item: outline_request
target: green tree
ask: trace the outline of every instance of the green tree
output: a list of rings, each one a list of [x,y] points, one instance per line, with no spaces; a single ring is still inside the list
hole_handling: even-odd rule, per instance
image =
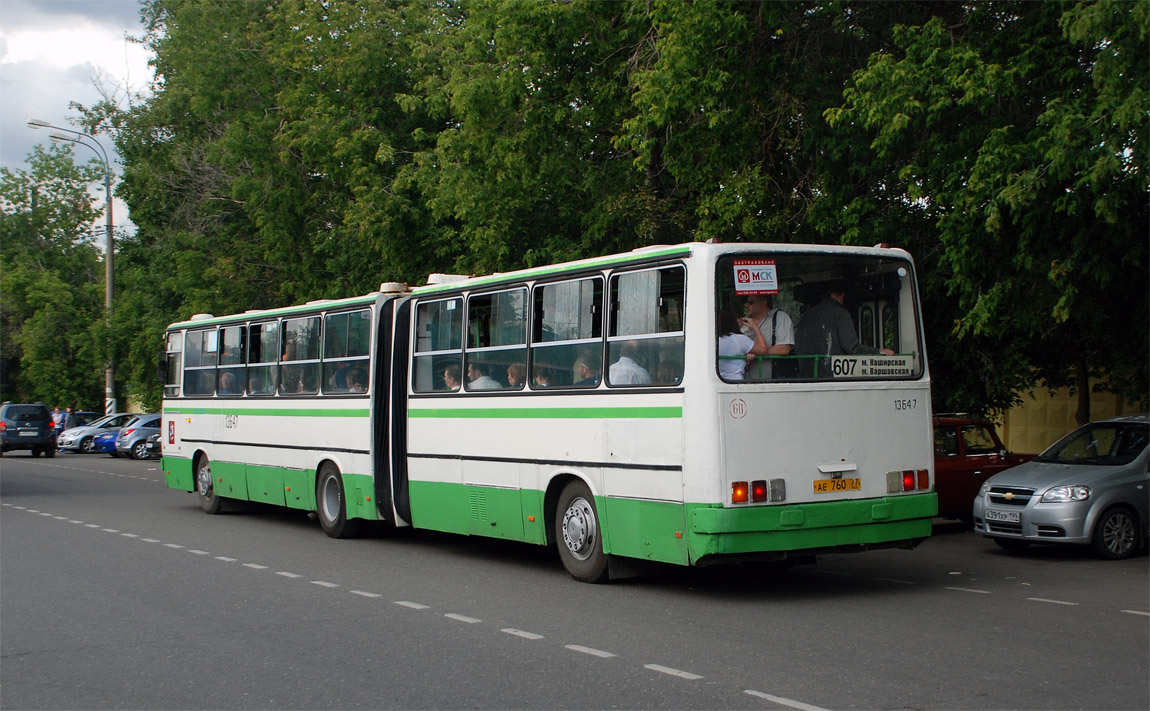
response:
[[[931,21],[895,27],[895,49],[874,53],[844,93],[845,104],[826,113],[831,125],[851,136],[865,135],[870,143],[843,156],[866,167],[862,184],[827,183],[832,205],[842,205],[861,238],[875,234],[868,214],[880,205],[896,222],[926,219],[938,232],[937,258],[927,279],[928,301],[950,302],[950,351],[935,349],[936,374],[963,382],[948,393],[999,409],[1012,405],[1019,391],[1042,382],[1051,387],[1070,385],[1079,393],[1078,420],[1085,421],[1089,412],[1089,379],[1145,405],[1148,379],[1147,176],[1145,145],[1150,125],[1146,88],[1149,2],[985,3],[963,6],[961,22]]]
[[[103,372],[108,353],[104,340],[102,255],[93,245],[92,225],[99,213],[87,188],[104,177],[102,164],[74,165],[71,147],[53,145],[47,151],[38,145],[28,157],[28,171],[0,168],[0,288],[3,299],[0,315],[0,355],[9,363],[9,385],[2,398],[102,409]]]

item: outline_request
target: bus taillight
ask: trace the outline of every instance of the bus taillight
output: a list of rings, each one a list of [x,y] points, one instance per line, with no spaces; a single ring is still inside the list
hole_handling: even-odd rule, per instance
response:
[[[732,495],[731,499],[732,503],[748,503],[748,487],[747,482],[732,482]]]
[[[766,502],[768,498],[767,482],[764,480],[758,480],[751,482],[751,502]]]
[[[925,469],[887,472],[887,493],[894,493],[902,491],[928,490],[930,486],[929,470]]]

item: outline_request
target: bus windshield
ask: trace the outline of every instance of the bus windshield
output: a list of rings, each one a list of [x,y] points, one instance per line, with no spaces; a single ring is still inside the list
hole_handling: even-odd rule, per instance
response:
[[[725,381],[744,381],[918,379],[923,373],[922,345],[912,264],[902,257],[816,252],[796,253],[780,251],[725,255],[717,261],[716,287],[719,310],[719,375]],[[756,325],[767,349],[753,349]]]

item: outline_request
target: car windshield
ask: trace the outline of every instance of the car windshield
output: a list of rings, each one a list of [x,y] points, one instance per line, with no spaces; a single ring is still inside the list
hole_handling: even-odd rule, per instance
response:
[[[107,422],[111,421],[116,415],[109,415],[100,418],[89,423],[86,426],[97,428],[105,426]]]
[[[1150,438],[1150,426],[1144,423],[1124,423],[1105,422],[1087,425],[1073,432],[1057,442],[1037,457],[1037,461],[1053,463],[1103,465],[1122,465],[1130,463],[1145,449]]]

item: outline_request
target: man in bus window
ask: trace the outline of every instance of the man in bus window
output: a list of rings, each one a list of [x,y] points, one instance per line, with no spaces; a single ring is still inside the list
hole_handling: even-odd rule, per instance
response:
[[[628,341],[623,344],[620,350],[620,358],[609,367],[609,382],[613,385],[644,384],[650,384],[652,380],[650,373],[635,360],[639,357],[639,344],[635,341]]]
[[[773,306],[771,296],[764,294],[753,294],[746,298],[746,315],[757,324],[768,346],[767,356],[783,356],[790,355],[795,343],[794,329],[789,314]],[[751,378],[771,379],[772,374],[772,363],[770,359],[762,359],[761,368],[752,366]],[[755,335],[750,327],[742,326],[740,331],[754,341]]]
[[[458,391],[461,381],[461,366],[457,363],[451,363],[446,366],[443,375],[444,384],[449,391]]]
[[[599,353],[592,350],[588,350],[577,360],[574,371],[578,380],[573,384],[577,386],[595,386],[599,384],[602,359]]]
[[[845,288],[841,282],[835,282],[826,287],[826,295],[821,302],[810,308],[804,313],[798,327],[796,337],[796,348],[800,354],[825,356],[838,355],[871,354],[894,355],[893,349],[877,348],[864,344],[859,340],[852,318],[843,304],[845,297]],[[819,361],[818,370],[820,375],[828,375],[826,361]],[[812,366],[804,361],[803,368],[808,370]],[[804,372],[805,376],[810,377],[813,372]]]
[[[499,382],[489,376],[487,365],[476,361],[469,361],[467,370],[468,382],[467,390],[477,390],[498,389],[502,387]]]

